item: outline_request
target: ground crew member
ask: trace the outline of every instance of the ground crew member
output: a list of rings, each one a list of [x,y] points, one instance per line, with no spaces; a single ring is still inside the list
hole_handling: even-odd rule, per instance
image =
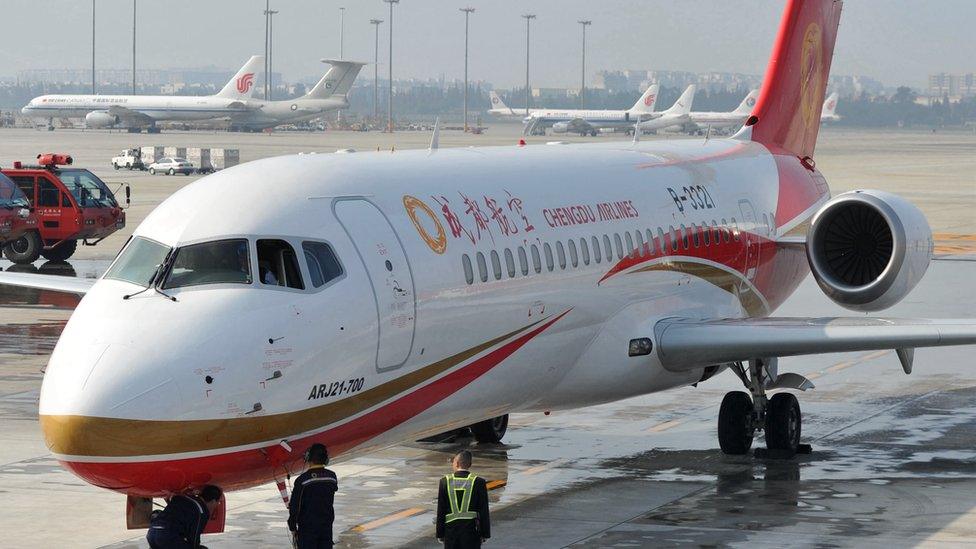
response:
[[[324,467],[329,463],[327,448],[322,444],[315,443],[306,450],[304,458],[309,467],[295,481],[289,504],[288,527],[295,537],[297,549],[328,549],[333,547],[332,532],[334,517],[334,496],[338,487],[336,473]]]
[[[490,524],[487,489],[485,480],[469,472],[472,462],[472,454],[465,449],[454,456],[452,461],[453,473],[442,478],[439,485],[438,504],[436,523],[436,537],[449,549],[479,548],[490,537]]]
[[[189,549],[193,548],[206,549],[200,543],[201,535],[223,496],[219,487],[208,485],[201,490],[199,495],[175,495],[169,499],[164,509],[153,513],[147,535],[147,541],[152,549]]]

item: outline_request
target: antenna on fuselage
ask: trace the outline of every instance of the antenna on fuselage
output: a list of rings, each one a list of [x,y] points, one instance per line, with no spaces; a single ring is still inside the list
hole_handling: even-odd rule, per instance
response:
[[[435,122],[431,139],[429,147],[429,151],[433,152],[439,148],[439,117],[435,118]]]

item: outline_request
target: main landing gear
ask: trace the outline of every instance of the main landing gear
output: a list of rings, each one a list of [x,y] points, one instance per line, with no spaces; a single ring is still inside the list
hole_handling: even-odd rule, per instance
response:
[[[789,388],[804,390],[813,386],[809,381],[795,374],[777,376],[775,359],[751,360],[746,367],[738,362],[731,367],[750,392],[734,391],[726,394],[720,408],[718,422],[718,436],[722,452],[731,455],[744,455],[750,450],[756,431],[765,431],[766,451],[757,450],[757,457],[791,458],[798,453],[810,453],[810,446],[800,443],[802,417],[798,401],[792,393],[778,393],[767,399],[766,389]]]

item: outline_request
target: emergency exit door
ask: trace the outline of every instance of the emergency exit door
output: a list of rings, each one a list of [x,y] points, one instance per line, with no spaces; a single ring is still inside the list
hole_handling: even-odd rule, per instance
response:
[[[743,199],[739,201],[739,208],[742,215],[742,227],[744,230],[743,237],[746,243],[746,248],[745,275],[748,280],[753,280],[756,274],[759,262],[760,246],[758,239],[758,223],[754,207],[749,200]]]
[[[393,228],[383,213],[374,204],[362,199],[338,200],[334,205],[334,212],[358,251],[373,290],[377,319],[377,369],[381,371],[398,367],[406,361],[410,353],[414,334],[416,305],[413,280],[405,253]]]

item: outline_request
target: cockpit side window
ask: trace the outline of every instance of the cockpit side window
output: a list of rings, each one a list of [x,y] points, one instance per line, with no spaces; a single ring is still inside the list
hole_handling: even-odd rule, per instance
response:
[[[105,274],[103,278],[121,280],[147,287],[151,282],[157,282],[153,279],[170,250],[166,245],[138,236],[131,239],[121,252],[116,260]]]
[[[284,240],[274,239],[263,239],[257,241],[257,248],[259,279],[264,285],[280,286],[298,289],[304,289],[296,254],[290,244]]]
[[[252,282],[247,239],[230,239],[190,245],[181,247],[176,250],[163,287],[165,289],[210,284],[232,283],[248,284]]]
[[[304,241],[302,244],[304,254],[307,265],[311,283],[313,287],[318,288],[337,278],[342,275],[342,268],[331,247],[327,244],[322,242]]]

